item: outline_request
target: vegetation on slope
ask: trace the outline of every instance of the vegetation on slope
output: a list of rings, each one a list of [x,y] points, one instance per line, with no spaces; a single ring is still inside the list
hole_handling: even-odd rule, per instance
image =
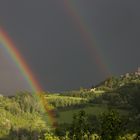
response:
[[[62,94],[47,94],[43,93],[44,99],[50,104],[49,106],[53,111],[58,122],[58,125],[55,129],[49,126],[48,118],[44,109],[43,109],[41,101],[36,98],[29,93],[25,92],[20,93],[12,97],[8,97],[0,96],[0,139],[5,140],[83,140],[122,140],[131,139],[129,140],[139,139],[138,137],[140,133],[140,74],[132,73],[121,76],[118,78],[112,77],[108,79],[92,89],[82,89],[82,88],[78,91],[72,91],[66,92]]]

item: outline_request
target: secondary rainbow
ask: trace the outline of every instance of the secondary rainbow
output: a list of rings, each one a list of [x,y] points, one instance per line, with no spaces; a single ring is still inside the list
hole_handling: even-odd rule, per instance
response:
[[[41,94],[43,90],[42,89],[39,83],[36,79],[33,73],[25,61],[23,57],[16,47],[12,40],[8,35],[4,29],[0,27],[0,44],[9,55],[13,61],[13,62],[17,67],[24,78],[29,85],[32,91],[32,95],[36,98],[41,101],[44,109],[45,109],[50,123],[53,125],[55,122],[54,114],[52,112],[49,108],[49,105],[44,97],[45,96],[40,96],[43,94]]]
[[[64,0],[64,5],[67,12],[73,19],[76,24],[78,29],[79,29],[80,32],[82,37],[84,40],[86,47],[88,47],[89,52],[91,57],[95,60],[100,70],[104,76],[108,76],[112,74],[111,73],[109,69],[108,68],[107,64],[103,58],[102,57],[102,53],[99,49],[98,47],[97,49],[96,41],[95,43],[94,37],[91,32],[90,29],[85,20],[78,12],[77,7],[75,5],[73,0],[69,1],[71,0]]]

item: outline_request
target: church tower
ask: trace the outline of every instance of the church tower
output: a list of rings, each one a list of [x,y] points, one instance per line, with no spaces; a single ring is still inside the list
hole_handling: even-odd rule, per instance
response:
[[[139,76],[140,74],[140,67],[138,67],[138,71],[137,72]]]

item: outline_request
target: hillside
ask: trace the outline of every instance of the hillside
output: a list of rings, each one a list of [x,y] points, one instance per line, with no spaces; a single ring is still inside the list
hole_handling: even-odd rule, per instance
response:
[[[125,127],[122,134],[124,136],[129,133],[132,139],[134,133],[134,138],[140,130],[140,101],[140,74],[137,72],[134,73],[128,73],[123,75],[119,77],[113,77],[109,78],[92,89],[85,89],[81,88],[80,90],[61,93],[42,93],[42,96],[44,96],[45,101],[49,103],[48,107],[53,113],[58,125],[57,128],[53,127],[52,128],[47,115],[44,109],[43,111],[41,100],[37,100],[32,94],[26,92],[22,92],[12,97],[8,97],[0,96],[0,139],[4,140],[39,140],[39,136],[41,140],[59,140],[59,139],[63,140],[69,137],[73,140],[69,134],[67,137],[66,130],[71,134],[73,130],[71,127],[75,121],[73,115],[78,114],[82,109],[85,113],[88,124],[90,130],[93,129],[95,133],[99,136],[101,135],[101,131],[103,131],[101,128],[102,123],[100,122],[100,118],[104,112],[108,112],[110,110],[115,110],[123,119],[125,123]],[[90,131],[91,136],[94,132]]]
[[[127,73],[118,77],[113,77],[113,76],[107,79],[96,86],[97,89],[112,90],[113,88],[113,90],[118,88],[124,85],[131,83],[140,83],[140,73],[138,70],[137,72],[129,73]]]

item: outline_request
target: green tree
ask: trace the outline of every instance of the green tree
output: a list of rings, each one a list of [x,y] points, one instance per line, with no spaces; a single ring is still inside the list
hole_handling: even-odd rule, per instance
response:
[[[72,139],[77,140],[82,140],[82,138],[86,135],[84,134],[88,134],[89,126],[87,119],[87,115],[86,115],[85,111],[81,110],[79,113],[74,115],[73,118],[73,122],[71,126],[71,131],[70,136],[72,136]]]
[[[111,110],[106,113],[102,114],[101,119],[101,139],[104,140],[117,140],[119,136],[123,129],[123,124],[122,119],[118,113],[118,112]]]

